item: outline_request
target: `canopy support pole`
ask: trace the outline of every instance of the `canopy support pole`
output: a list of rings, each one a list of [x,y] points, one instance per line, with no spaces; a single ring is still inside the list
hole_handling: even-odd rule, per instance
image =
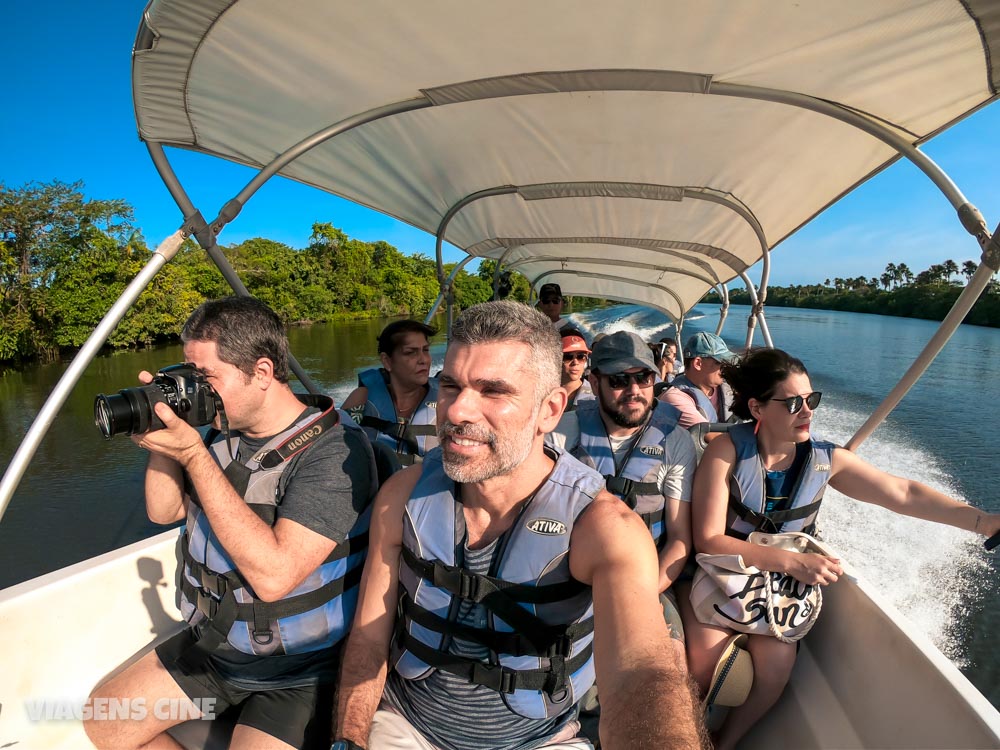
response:
[[[454,281],[460,271],[472,260],[474,256],[468,255],[459,262],[452,271],[448,278],[441,283],[441,288],[438,296],[424,320],[425,324],[429,325],[432,319],[440,307],[442,301],[447,301],[446,307],[447,313],[447,327],[446,336],[450,336],[451,327],[453,315],[453,305],[454,301],[453,288]]]
[[[991,237],[988,232],[981,243],[984,247],[980,265],[951,309],[927,344],[900,380],[844,447],[854,452],[889,415],[941,351],[988,285],[1000,266],[1000,242],[996,241],[1000,233],[1000,225]]]
[[[720,284],[718,288],[720,296],[721,304],[719,312],[719,320],[716,329],[716,335],[721,336],[722,331],[727,317],[730,304],[728,289],[725,284]]]
[[[245,297],[252,296],[217,244],[217,233],[225,223],[219,224],[217,228],[218,219],[211,224],[207,223],[183,190],[159,143],[147,143],[147,147],[157,169],[182,212],[194,224],[193,235],[237,295]],[[318,394],[322,392],[290,352],[288,358],[289,367],[309,393]],[[235,201],[230,201],[226,206],[231,206]]]

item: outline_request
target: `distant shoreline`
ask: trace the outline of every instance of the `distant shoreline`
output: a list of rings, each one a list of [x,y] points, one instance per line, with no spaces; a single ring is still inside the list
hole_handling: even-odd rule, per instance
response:
[[[962,286],[944,282],[936,282],[929,284],[913,284],[889,290],[870,289],[858,290],[838,290],[818,285],[778,287],[768,287],[765,307],[803,308],[872,314],[937,321],[943,320],[963,290]],[[1000,290],[995,280],[977,301],[963,321],[966,324],[1000,329]],[[729,290],[729,304],[750,305],[752,301],[745,290]],[[702,302],[720,304],[722,299],[713,291]]]

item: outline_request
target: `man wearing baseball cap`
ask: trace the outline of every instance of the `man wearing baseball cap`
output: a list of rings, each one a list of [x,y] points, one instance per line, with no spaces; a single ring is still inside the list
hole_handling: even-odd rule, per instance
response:
[[[593,400],[594,396],[589,382],[586,378],[589,358],[591,350],[582,334],[579,330],[567,327],[561,330],[563,359],[562,361],[561,384],[568,394],[568,401],[564,411],[569,412],[575,410],[579,401]]]
[[[656,367],[652,353],[644,340],[634,333],[619,331],[602,338],[592,346],[590,382],[596,400],[579,402],[575,412],[564,414],[549,440],[604,475],[608,491],[620,498],[646,522],[659,551],[659,588],[664,613],[679,654],[683,655],[683,630],[673,597],[667,590],[681,572],[691,549],[690,504],[691,488],[696,459],[693,441],[687,431],[678,427],[678,411],[653,397]]]
[[[555,283],[547,283],[542,285],[539,291],[539,301],[536,307],[551,320],[557,331],[569,325],[568,321],[561,317],[565,301],[562,294],[560,285]]]
[[[659,398],[681,411],[679,422],[681,427],[688,428],[704,422],[713,423],[725,422],[730,419],[729,402],[725,384],[721,374],[721,364],[735,361],[737,357],[717,334],[701,332],[691,336],[686,342],[683,351],[685,373],[675,378]],[[704,439],[709,440],[721,433],[708,433]]]

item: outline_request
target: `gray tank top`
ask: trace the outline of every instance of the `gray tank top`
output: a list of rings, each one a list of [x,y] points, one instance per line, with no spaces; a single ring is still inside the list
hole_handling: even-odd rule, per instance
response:
[[[504,703],[499,693],[481,685],[470,684],[460,677],[437,669],[423,680],[405,680],[394,670],[389,671],[382,700],[401,714],[431,743],[446,750],[526,750],[542,745],[577,715],[575,708],[558,717],[543,720],[527,718],[514,713]],[[474,573],[487,576],[498,539],[483,549],[474,550],[464,547],[464,567]],[[484,629],[487,624],[487,610],[483,605],[462,600],[457,618],[458,623]],[[475,642],[453,637],[446,650],[450,653],[489,662],[489,649]]]

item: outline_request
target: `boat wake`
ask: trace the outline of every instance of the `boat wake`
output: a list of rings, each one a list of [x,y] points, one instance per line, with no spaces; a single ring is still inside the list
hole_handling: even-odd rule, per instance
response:
[[[952,527],[899,515],[872,504],[853,500],[831,488],[826,492],[819,527],[822,538],[841,554],[855,574],[869,582],[934,642],[935,646],[960,667],[966,666],[965,650],[959,628],[968,607],[968,592],[975,590],[977,581],[987,573],[989,567],[974,535]],[[919,481],[959,500],[965,500],[954,480],[939,467],[934,457],[893,434],[884,435],[877,433],[859,448],[858,455],[883,471]],[[846,443],[866,416],[833,407],[817,411],[814,434],[841,445]]]

